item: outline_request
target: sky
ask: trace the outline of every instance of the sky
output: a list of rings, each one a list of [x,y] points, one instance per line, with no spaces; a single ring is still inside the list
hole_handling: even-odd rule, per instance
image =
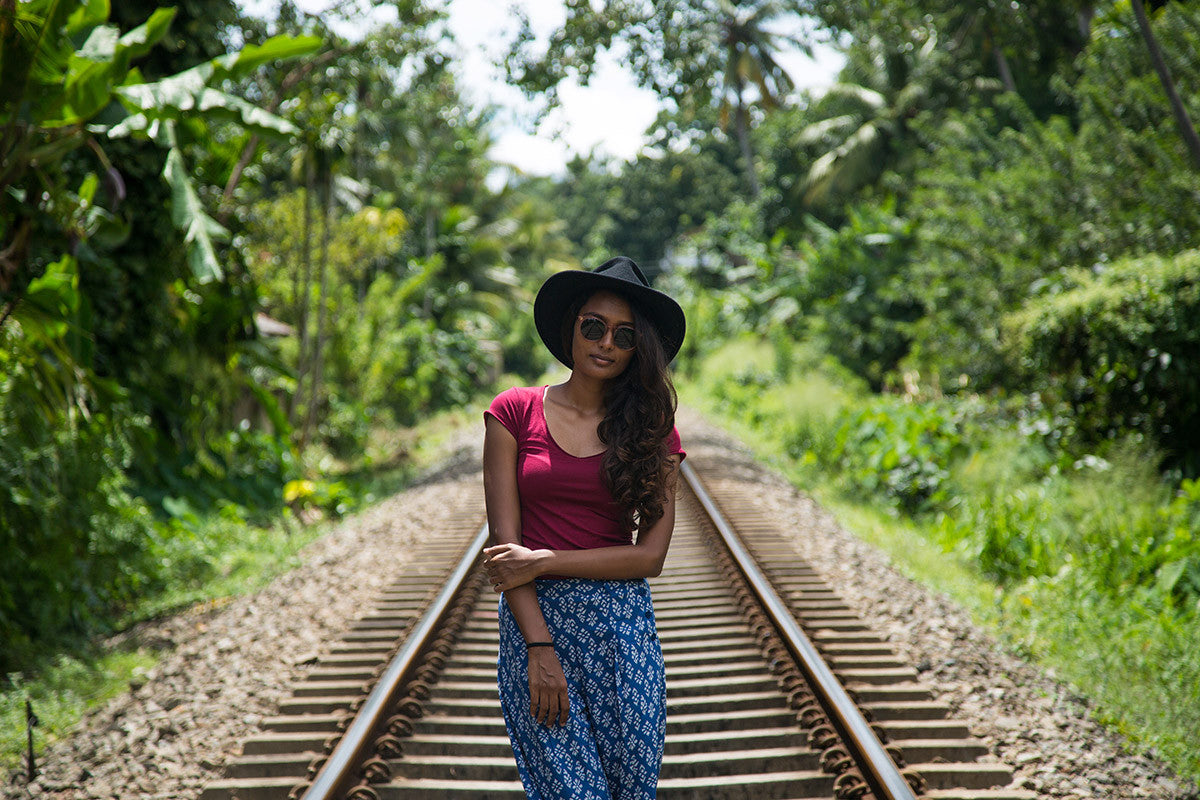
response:
[[[535,131],[531,122],[537,107],[518,90],[504,82],[503,70],[494,63],[515,35],[517,23],[511,9],[517,5],[527,12],[535,35],[546,36],[566,19],[562,0],[449,0],[449,22],[462,60],[461,89],[470,101],[480,104],[489,103],[499,108],[493,127],[494,144],[490,155],[498,162],[510,164],[526,174],[561,175],[572,156],[593,154],[625,160],[635,157],[643,145],[643,133],[658,114],[658,100],[652,92],[638,88],[632,76],[611,53],[605,53],[586,88],[570,80],[559,86],[560,107],[549,113]],[[843,59],[832,47],[817,45],[812,59],[798,50],[781,53],[779,59],[799,89],[818,89],[832,83]],[[277,4],[276,0],[236,0],[249,13],[269,14]],[[298,0],[298,6],[313,12],[329,7],[332,0]],[[377,10],[381,20],[395,19],[393,9]],[[338,30],[343,35],[353,38],[355,30]],[[799,35],[799,18],[796,31],[781,31]]]

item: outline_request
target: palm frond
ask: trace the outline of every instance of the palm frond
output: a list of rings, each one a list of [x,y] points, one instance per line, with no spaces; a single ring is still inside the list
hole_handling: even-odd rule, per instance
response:
[[[859,184],[863,181],[863,177],[871,172],[870,163],[877,146],[882,140],[882,130],[876,122],[872,121],[861,126],[838,147],[817,159],[810,168],[802,187],[805,203],[810,206],[825,201],[838,186],[843,188]]]
[[[819,143],[828,136],[845,133],[845,137],[860,125],[860,117],[848,114],[833,117],[808,125],[794,137],[793,142],[794,146],[804,146]]]
[[[858,101],[871,110],[877,111],[887,106],[887,100],[882,93],[858,84],[848,83],[835,83],[826,89],[826,95],[830,94]]]

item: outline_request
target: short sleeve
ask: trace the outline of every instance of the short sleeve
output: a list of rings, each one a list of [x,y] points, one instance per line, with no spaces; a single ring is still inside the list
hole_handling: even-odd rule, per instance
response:
[[[679,455],[680,464],[686,457],[686,453],[682,447],[681,438],[677,428],[674,427],[667,441],[667,447],[669,455]]]
[[[518,389],[514,387],[506,390],[497,395],[484,413],[485,417],[489,414],[498,420],[515,439],[520,440],[520,433],[524,426],[524,404]]]

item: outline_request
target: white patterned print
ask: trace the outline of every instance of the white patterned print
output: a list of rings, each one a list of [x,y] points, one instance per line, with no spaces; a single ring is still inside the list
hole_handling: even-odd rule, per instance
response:
[[[655,797],[665,738],[665,674],[648,584],[645,580],[593,580],[570,578],[536,581],[539,602],[567,680],[570,712],[566,726],[549,727],[536,722],[530,711],[526,650],[521,632],[503,597],[500,601],[498,682],[504,718],[522,782],[529,800],[651,800]]]

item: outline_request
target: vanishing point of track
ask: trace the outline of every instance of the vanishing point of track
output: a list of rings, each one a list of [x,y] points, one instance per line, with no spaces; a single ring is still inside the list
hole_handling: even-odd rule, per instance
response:
[[[667,667],[667,742],[658,794],[659,798],[826,798],[1030,800],[1034,793],[1006,788],[1013,778],[1006,766],[985,760],[986,750],[918,680],[916,674],[796,555],[777,523],[752,510],[747,497],[731,491],[716,497],[704,487],[711,477],[691,458],[685,464],[674,537],[662,575],[651,580],[660,639]],[[436,538],[315,667],[258,735],[244,742],[241,756],[204,789],[200,800],[306,800],[414,798],[523,798],[499,709],[495,671],[497,647],[496,595],[486,589],[477,560],[487,534],[479,497],[459,508],[456,527]]]

